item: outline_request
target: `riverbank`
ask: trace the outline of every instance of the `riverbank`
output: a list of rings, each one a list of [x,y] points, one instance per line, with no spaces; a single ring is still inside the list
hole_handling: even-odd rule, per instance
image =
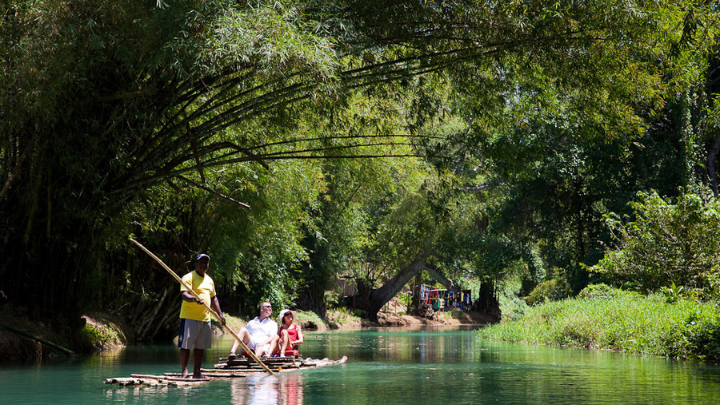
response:
[[[82,317],[83,326],[76,333],[70,333],[67,327],[55,327],[52,321],[42,322],[30,322],[23,314],[22,309],[15,309],[7,305],[0,311],[0,363],[4,363],[44,359],[64,355],[63,348],[81,354],[107,350],[127,345],[132,332],[130,327],[119,320],[103,313],[90,314]],[[345,330],[360,329],[368,327],[387,327],[429,325],[489,324],[491,320],[478,313],[459,311],[437,312],[437,319],[429,319],[406,314],[394,307],[394,311],[379,312],[377,324],[353,315],[349,311],[329,310],[327,319],[323,319],[313,312],[307,311],[296,311],[298,322],[305,331]],[[227,323],[233,330],[238,331],[247,323],[248,319],[226,315]],[[222,328],[214,324],[214,334],[225,334]],[[1,326],[3,324],[12,327],[15,331]],[[62,348],[48,346],[48,342]],[[35,339],[26,336],[31,334]]]
[[[713,302],[702,302],[661,295],[647,296],[604,286],[598,287],[590,286],[574,299],[552,302],[529,308],[523,316],[516,320],[481,329],[478,333],[483,338],[513,342],[521,342],[618,351],[635,354],[716,361],[720,360],[720,319],[718,315],[718,304]]]
[[[437,319],[426,318],[414,315],[398,314],[391,312],[382,312],[378,314],[378,318],[379,322],[377,326],[384,327],[410,326],[429,325],[453,325],[476,324],[488,324],[493,323],[493,319],[477,312],[473,312],[457,310],[442,312],[436,312]]]
[[[431,319],[405,313],[404,311],[382,311],[378,313],[378,322],[372,322],[354,315],[346,310],[329,310],[326,319],[322,319],[314,313],[309,311],[296,311],[297,318],[296,322],[301,326],[303,330],[312,331],[341,330],[350,330],[374,327],[398,327],[405,326],[483,324],[492,323],[492,319],[480,313],[456,310],[444,312],[436,312],[436,319]],[[239,318],[229,317],[229,323],[234,330],[241,328],[247,321]]]
[[[427,318],[415,315],[407,314],[405,307],[398,304],[396,307],[389,306],[386,311],[380,311],[378,314],[378,322],[374,322],[352,315],[348,310],[332,310],[328,311],[326,323],[326,327],[333,330],[337,329],[346,330],[359,329],[367,327],[400,327],[404,326],[441,325],[484,324],[489,324],[494,322],[492,318],[476,312],[464,311],[457,309],[439,312],[435,312],[435,317],[431,318]],[[301,319],[300,314],[297,318]]]
[[[39,361],[43,359],[64,355],[80,354],[111,349],[127,345],[126,332],[127,328],[121,325],[119,321],[106,314],[94,314],[90,316],[83,316],[78,329],[72,332],[65,322],[50,319],[43,321],[31,321],[25,316],[22,308],[16,308],[6,305],[0,308],[0,363],[4,363],[33,360]]]

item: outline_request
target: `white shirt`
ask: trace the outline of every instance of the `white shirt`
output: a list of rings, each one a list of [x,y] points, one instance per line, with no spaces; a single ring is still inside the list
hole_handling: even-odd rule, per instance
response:
[[[246,326],[247,331],[255,338],[266,337],[271,337],[277,334],[278,330],[278,326],[276,322],[272,320],[268,317],[261,322],[258,317],[253,318]]]

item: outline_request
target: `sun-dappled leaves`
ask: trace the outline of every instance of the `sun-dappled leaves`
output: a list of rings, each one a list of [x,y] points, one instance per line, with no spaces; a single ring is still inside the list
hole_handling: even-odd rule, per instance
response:
[[[618,216],[608,216],[608,223],[614,234],[613,247],[599,263],[590,270],[604,274],[616,283],[624,283],[645,290],[656,290],[673,285],[704,289],[717,295],[720,252],[720,203],[716,199],[686,191],[680,194],[676,201],[669,201],[659,196],[656,192],[640,193],[636,201],[631,204],[634,210],[635,216],[634,220],[623,222]]]

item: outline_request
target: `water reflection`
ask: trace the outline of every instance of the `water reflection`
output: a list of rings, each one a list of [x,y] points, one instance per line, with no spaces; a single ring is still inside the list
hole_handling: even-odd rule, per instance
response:
[[[303,392],[303,376],[299,373],[288,373],[271,376],[267,375],[253,375],[246,378],[234,380],[231,385],[232,404],[237,405],[302,405],[304,397]]]
[[[435,327],[426,327],[374,329],[350,332],[320,333],[308,336],[310,343],[307,348],[315,349],[309,355],[316,357],[340,358],[345,354],[353,361],[372,361],[433,362],[453,362],[463,360],[473,360],[477,350],[474,330],[479,326]]]
[[[467,328],[422,328],[418,329],[388,329],[325,333],[306,333],[303,353],[306,357],[339,359],[345,354],[350,359],[346,365],[285,373],[269,376],[262,374],[234,380],[221,380],[194,387],[127,387],[103,386],[102,381],[108,377],[128,376],[133,373],[158,374],[179,369],[178,349],[171,345],[138,346],[99,356],[49,364],[7,367],[0,364],[0,405],[44,405],[105,404],[118,401],[127,404],[183,404],[194,405],[255,404],[362,405],[388,403],[420,405],[429,404],[587,404],[720,404],[720,367],[716,365],[627,355],[603,351],[577,350],[547,346],[515,345],[477,339],[475,331]],[[232,346],[232,337],[220,337],[206,355],[205,367],[210,367]]]

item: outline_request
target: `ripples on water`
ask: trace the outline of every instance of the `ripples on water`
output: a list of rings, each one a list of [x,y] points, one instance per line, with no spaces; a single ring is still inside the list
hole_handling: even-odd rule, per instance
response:
[[[258,375],[236,380],[218,381],[190,388],[154,387],[137,388],[102,385],[103,378],[127,376],[133,373],[154,374],[179,370],[177,349],[171,345],[132,347],[111,353],[51,364],[0,368],[0,404],[103,404],[107,403],[150,404],[277,404],[281,405],[354,404],[553,404],[720,404],[720,367],[708,364],[641,357],[608,352],[508,344],[480,340],[475,337],[474,328],[436,328],[387,329],[324,333],[308,333],[302,351],[305,356],[337,359],[347,354],[349,361],[346,365],[269,376]],[[226,354],[233,341],[222,336],[206,354],[205,367],[211,367],[214,359]]]

